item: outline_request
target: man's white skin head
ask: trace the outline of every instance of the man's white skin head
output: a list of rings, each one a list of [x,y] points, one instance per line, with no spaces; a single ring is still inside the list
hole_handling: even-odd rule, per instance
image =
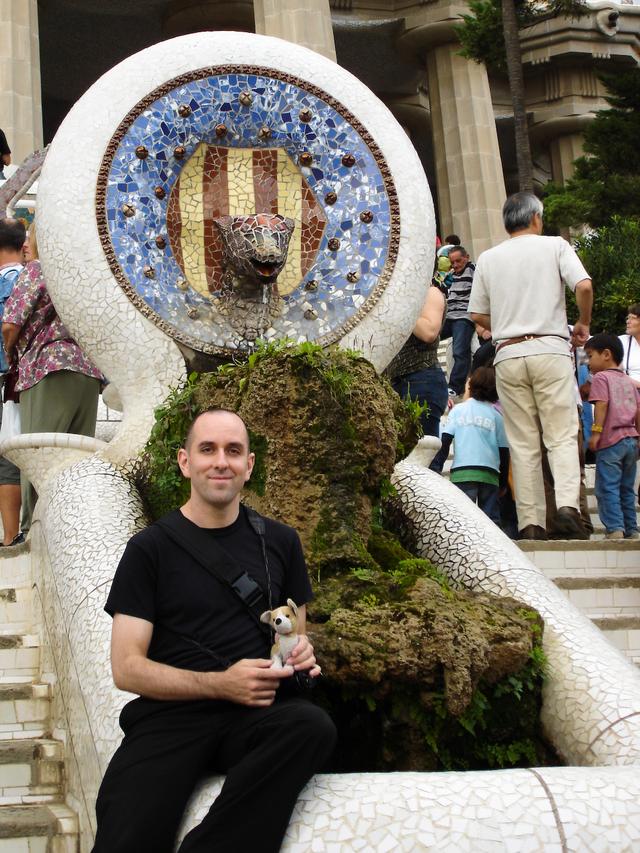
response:
[[[189,503],[197,513],[226,512],[239,507],[240,494],[244,485],[250,478],[255,459],[249,448],[249,438],[246,426],[237,414],[224,410],[212,410],[199,415],[194,421],[185,440],[185,446],[178,451],[178,461],[182,474],[191,481],[191,495]]]
[[[505,230],[512,236],[522,233],[528,233],[541,235],[543,230],[543,204],[533,193],[525,192],[519,192],[512,195],[506,200],[502,212]]]
[[[449,255],[448,255],[453,271],[456,275],[460,275],[469,261],[469,256],[466,250],[461,246],[456,246],[449,250]]]
[[[22,223],[14,219],[8,218],[0,219],[0,265],[12,263],[23,263],[23,257],[22,249],[26,238],[26,232]]]

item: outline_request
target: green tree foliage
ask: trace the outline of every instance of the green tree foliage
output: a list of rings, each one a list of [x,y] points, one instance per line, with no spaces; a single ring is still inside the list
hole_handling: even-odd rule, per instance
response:
[[[626,219],[614,216],[608,225],[577,241],[576,248],[581,259],[594,282],[594,304],[591,328],[593,333],[604,331],[617,334],[624,333],[627,310],[630,305],[640,301],[640,219]]]
[[[468,4],[471,13],[461,16],[464,23],[454,28],[462,46],[460,53],[464,57],[486,65],[489,70],[506,73],[507,69],[502,17],[501,0],[471,0]],[[529,4],[519,2],[515,4],[519,26],[525,26],[533,22],[532,13]]]
[[[563,186],[552,184],[547,186],[545,196],[545,222],[555,228],[580,225],[586,223],[595,228],[610,224],[614,215],[625,218],[640,218],[640,173],[638,166],[640,147],[640,67],[601,77],[608,90],[607,101],[612,108],[599,111],[584,135],[584,156],[576,159],[574,176]]]
[[[462,46],[460,53],[464,57],[486,65],[490,70],[506,73],[507,69],[501,0],[469,0],[470,14],[461,16],[464,23],[454,28]],[[585,3],[580,0],[553,0],[542,5],[534,0],[513,0],[519,27],[526,27],[544,19],[563,15],[573,19],[585,13]]]

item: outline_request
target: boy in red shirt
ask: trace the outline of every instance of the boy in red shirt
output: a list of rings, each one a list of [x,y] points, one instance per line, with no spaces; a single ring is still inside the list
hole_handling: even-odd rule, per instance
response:
[[[640,397],[635,385],[619,366],[623,358],[623,347],[617,336],[599,333],[588,340],[585,346],[593,379],[589,399],[594,405],[594,420],[589,446],[596,456],[596,474],[595,489],[599,516],[606,529],[605,539],[639,539],[634,487],[638,454],[638,439],[640,435]]]

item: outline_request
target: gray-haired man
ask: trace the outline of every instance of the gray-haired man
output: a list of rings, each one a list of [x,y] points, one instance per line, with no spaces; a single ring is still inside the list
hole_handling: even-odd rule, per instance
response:
[[[539,436],[540,427],[554,478],[557,510],[554,527],[568,538],[587,538],[578,513],[580,474],[577,441],[578,427],[575,384],[565,303],[565,286],[575,293],[580,316],[573,329],[573,341],[580,346],[588,338],[592,304],[591,280],[572,247],[563,238],[542,236],[542,203],[534,194],[516,193],[507,199],[503,208],[503,220],[509,239],[481,254],[477,263],[469,306],[472,320],[490,330],[496,345],[495,361],[497,386],[504,413],[505,425],[510,446],[520,538],[546,539],[544,493]]]

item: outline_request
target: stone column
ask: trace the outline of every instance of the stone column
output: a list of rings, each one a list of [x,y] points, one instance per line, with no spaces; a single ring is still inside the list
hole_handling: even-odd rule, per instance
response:
[[[451,233],[458,234],[474,260],[484,250],[507,238],[502,223],[501,211],[505,198],[505,187],[488,79],[485,67],[457,55],[460,48],[456,42],[432,46],[427,53],[427,65],[441,237]]]
[[[566,183],[567,180],[572,177],[574,170],[574,165],[573,161],[583,154],[583,143],[584,139],[582,133],[573,133],[560,136],[551,140],[549,144],[549,149],[551,160],[553,181],[560,183]]]
[[[18,164],[35,149],[42,147],[42,122],[38,22],[37,0],[0,0],[0,126],[4,131],[11,149],[13,163]]]
[[[274,36],[305,46],[336,62],[336,55],[329,0],[254,0],[254,9],[256,33]]]

